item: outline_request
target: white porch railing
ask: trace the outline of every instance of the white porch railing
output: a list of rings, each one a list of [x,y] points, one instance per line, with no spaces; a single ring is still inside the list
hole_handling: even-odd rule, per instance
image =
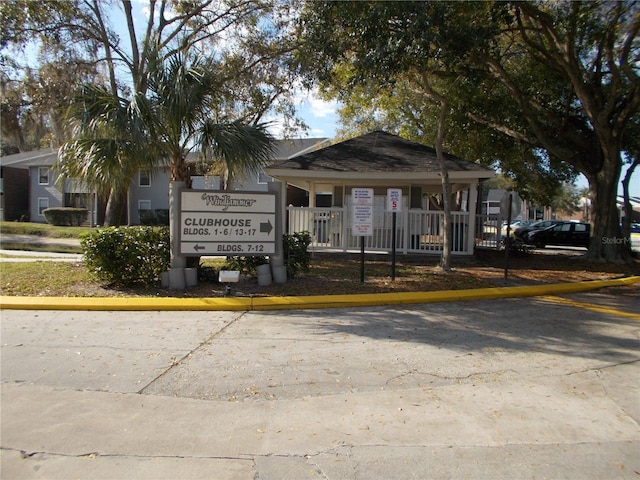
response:
[[[356,250],[360,248],[360,237],[352,235],[351,217],[347,209],[339,207],[323,208],[287,207],[287,233],[291,234],[306,231],[310,233],[312,240],[310,247],[311,251],[341,251]],[[410,210],[397,213],[396,224],[396,251],[402,253],[441,253],[443,244],[443,211]],[[367,251],[392,251],[392,212],[375,212],[373,224],[373,235],[363,237]],[[469,212],[452,212],[452,254],[472,254],[474,243],[469,242]]]

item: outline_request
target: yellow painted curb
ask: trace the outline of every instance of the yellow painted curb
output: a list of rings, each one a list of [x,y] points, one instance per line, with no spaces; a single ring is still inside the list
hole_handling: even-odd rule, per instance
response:
[[[528,286],[483,288],[479,289],[375,294],[302,296],[294,297],[236,297],[214,298],[182,298],[164,297],[160,298],[140,297],[115,298],[111,297],[26,297],[0,296],[0,309],[33,310],[102,310],[135,311],[236,311],[329,308],[446,302],[472,300],[482,300],[515,297],[553,295],[582,292],[607,287],[628,285],[640,282],[640,275],[610,280]]]
[[[45,310],[85,310],[152,311],[213,310],[246,311],[251,309],[251,299],[238,297],[218,298],[183,298],[163,297],[159,298],[139,297],[118,298],[110,297],[22,297],[0,296],[0,309]]]

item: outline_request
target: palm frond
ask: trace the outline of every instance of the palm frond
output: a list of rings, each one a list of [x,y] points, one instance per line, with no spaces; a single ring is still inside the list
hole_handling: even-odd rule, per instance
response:
[[[58,161],[54,167],[64,177],[82,180],[89,187],[105,193],[115,189],[126,189],[135,173],[141,170],[154,170],[163,156],[155,143],[150,141],[156,134],[152,106],[144,96],[136,95],[129,100],[114,95],[102,86],[84,85],[76,95],[68,112],[68,118],[74,125],[75,140],[68,142],[60,148]]]
[[[228,180],[239,178],[244,175],[257,174],[268,163],[272,160],[274,151],[274,140],[267,130],[269,124],[246,125],[239,121],[228,123],[217,123],[207,120],[202,127],[198,141],[201,146],[205,158],[221,162],[228,176]]]

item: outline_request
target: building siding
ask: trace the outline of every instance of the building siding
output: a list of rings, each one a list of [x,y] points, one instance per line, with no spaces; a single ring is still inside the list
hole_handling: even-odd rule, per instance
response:
[[[46,185],[40,184],[39,167],[30,167],[30,177],[29,181],[30,185],[31,198],[29,214],[31,222],[42,223],[46,223],[45,217],[39,213],[39,207],[40,199],[47,199],[48,203],[48,208],[59,207],[64,206],[64,196],[62,191],[56,186],[56,177],[50,168],[49,171],[49,179]]]

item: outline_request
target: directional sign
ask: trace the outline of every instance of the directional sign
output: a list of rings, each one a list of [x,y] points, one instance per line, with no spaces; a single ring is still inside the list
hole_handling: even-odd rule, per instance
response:
[[[353,211],[352,234],[355,236],[373,236],[373,213],[374,193],[372,188],[352,188],[352,207]]]
[[[187,256],[216,255],[226,255],[257,256],[275,254],[276,196],[271,193],[243,192],[226,192],[195,190],[181,191],[180,244],[180,254]]]

